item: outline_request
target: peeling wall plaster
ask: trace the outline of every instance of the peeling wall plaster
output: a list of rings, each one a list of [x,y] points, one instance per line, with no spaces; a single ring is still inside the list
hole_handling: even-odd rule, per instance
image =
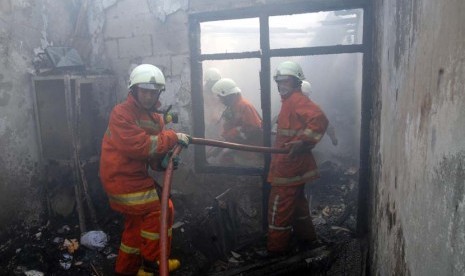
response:
[[[97,67],[102,62],[101,57],[104,51],[103,44],[103,38],[102,33],[105,23],[105,11],[115,5],[119,0],[97,0],[95,1],[90,1],[90,7],[87,13],[87,20],[89,32],[91,36],[92,51],[90,65],[93,67]]]

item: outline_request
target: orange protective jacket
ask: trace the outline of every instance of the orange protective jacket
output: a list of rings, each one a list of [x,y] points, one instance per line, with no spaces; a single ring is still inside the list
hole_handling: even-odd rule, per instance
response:
[[[322,110],[317,105],[298,90],[291,93],[288,98],[283,98],[280,112],[278,116],[275,147],[284,148],[286,143],[301,140],[313,145],[319,142],[326,130],[328,124],[328,120]],[[299,185],[311,180],[319,177],[318,169],[314,158],[310,149],[291,158],[288,154],[274,154],[271,161],[268,179],[272,186],[293,185]]]
[[[239,94],[237,100],[229,107],[224,111],[223,116],[224,122],[222,135],[226,141],[245,143],[254,145],[258,145],[262,143],[262,120],[259,114],[251,103],[240,95]]]
[[[117,105],[111,112],[108,128],[103,138],[100,165],[100,176],[105,190],[109,198],[110,206],[115,210],[127,214],[142,214],[152,210],[160,208],[158,195],[156,192],[153,179],[148,173],[148,164],[157,164],[163,157],[177,142],[176,133],[172,130],[164,130],[164,124],[162,116],[156,113],[149,114],[135,99],[130,93],[125,102]],[[152,116],[153,120],[148,117]]]

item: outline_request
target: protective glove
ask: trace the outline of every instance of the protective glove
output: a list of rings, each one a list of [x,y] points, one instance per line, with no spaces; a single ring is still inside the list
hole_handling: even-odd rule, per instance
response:
[[[184,147],[188,147],[188,145],[189,145],[191,141],[191,137],[189,135],[182,133],[176,133],[178,139],[178,143],[182,145]]]
[[[162,161],[161,163],[161,167],[164,169],[167,169],[169,162],[170,159],[173,154],[173,151],[169,151],[165,156]],[[173,168],[176,169],[178,168],[179,164],[181,161],[179,156],[177,155],[173,157]]]

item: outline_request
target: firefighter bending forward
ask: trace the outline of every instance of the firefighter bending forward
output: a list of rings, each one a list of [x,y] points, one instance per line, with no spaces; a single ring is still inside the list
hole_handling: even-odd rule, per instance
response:
[[[279,64],[274,76],[282,102],[281,110],[278,116],[275,147],[282,148],[290,148],[289,154],[276,154],[272,156],[268,178],[271,188],[268,205],[268,232],[267,247],[268,255],[279,255],[285,253],[290,249],[289,244],[292,232],[297,238],[300,245],[312,246],[317,240],[317,236],[310,215],[308,203],[304,191],[305,183],[319,177],[317,166],[311,150],[320,140],[325,133],[328,123],[326,116],[318,106],[302,93],[301,84],[304,77],[301,67],[297,63],[290,61]]]
[[[155,112],[159,97],[165,88],[165,79],[160,69],[150,64],[143,64],[135,67],[130,76],[129,91],[127,98],[123,103],[117,105],[111,112],[108,128],[103,138],[100,165],[100,176],[111,207],[124,215],[124,228],[115,269],[115,275],[152,275],[157,270],[160,251],[159,243],[160,233],[160,220],[161,212],[159,186],[148,173],[148,166],[155,170],[162,170],[161,165],[163,159],[174,146],[179,143],[187,147],[190,141],[190,136],[164,128],[164,122],[162,116]],[[170,199],[169,204],[169,237],[168,246],[171,247],[171,230],[174,212],[173,205]],[[169,270],[177,269],[180,265],[179,260],[169,260]]]
[[[263,141],[262,120],[259,114],[251,102],[250,102],[242,96],[241,90],[233,80],[229,78],[222,78],[213,85],[211,90],[220,100],[226,108],[222,114],[223,130],[221,135],[226,141],[236,143],[251,145],[261,146]],[[261,166],[263,162],[262,155],[256,153],[246,152],[241,152],[225,151],[227,152],[223,157],[223,164],[229,164],[251,166]]]

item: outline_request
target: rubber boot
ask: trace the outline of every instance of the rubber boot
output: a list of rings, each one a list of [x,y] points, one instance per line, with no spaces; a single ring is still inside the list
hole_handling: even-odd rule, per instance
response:
[[[155,276],[156,273],[158,275],[158,266],[155,271],[154,269],[143,265],[139,270],[137,276]],[[169,259],[168,262],[168,268],[169,272],[171,272],[180,268],[181,265],[179,260],[175,259]],[[157,267],[159,264],[159,262],[157,260]]]
[[[179,260],[177,259],[169,259],[168,262],[168,266],[169,272],[175,271],[176,270],[180,268],[181,264]],[[159,264],[159,262],[156,263]]]

